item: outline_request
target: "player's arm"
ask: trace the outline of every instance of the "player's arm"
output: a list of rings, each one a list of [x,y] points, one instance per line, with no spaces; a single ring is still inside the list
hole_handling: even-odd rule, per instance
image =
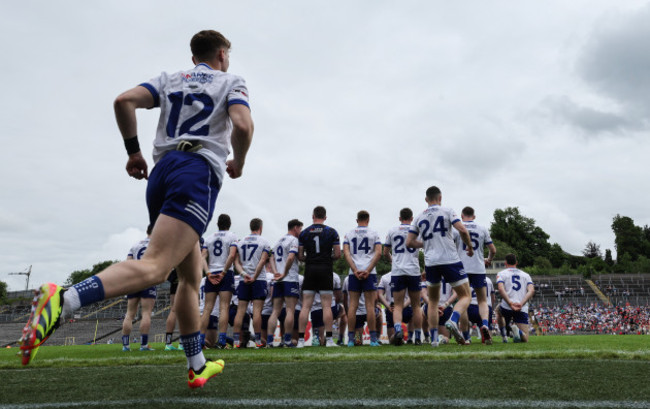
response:
[[[281,277],[277,279],[279,281],[285,278],[288,274],[296,258],[296,253],[290,252],[286,262],[284,270]]]
[[[531,300],[533,296],[535,292],[535,291],[533,283],[528,283],[527,287],[527,291],[525,296],[524,297],[521,302],[521,306],[522,306],[529,302],[530,298]]]
[[[243,268],[243,266],[240,258],[238,254],[239,252],[237,248],[236,250],[237,256],[235,257],[234,264],[235,271],[243,278],[247,276]]]
[[[463,242],[466,246],[466,250],[468,257],[472,257],[474,253],[473,247],[469,233],[461,221],[456,221],[452,226],[458,231]]]
[[[304,262],[306,259],[304,246],[300,245],[298,249],[298,260]]]
[[[266,263],[269,258],[269,252],[264,250],[256,267],[253,277],[251,281],[255,281],[258,277],[263,269]]]
[[[422,241],[417,240],[417,234],[409,231],[409,232],[406,239],[406,247],[411,248],[423,248],[423,244]]]
[[[446,308],[449,306],[453,305],[453,303],[457,300],[458,296],[455,290],[452,289],[452,293],[450,297],[443,305],[444,308]]]
[[[359,271],[356,265],[353,260],[350,252],[350,248],[348,243],[344,243],[343,248],[343,252],[345,259],[350,267],[350,268],[357,279],[363,279],[358,275]]]
[[[383,257],[386,259],[388,263],[392,263],[392,260],[391,249],[390,245],[387,244],[383,246]]]
[[[492,261],[494,257],[496,254],[497,250],[494,244],[492,243],[490,243],[487,245],[488,249],[488,257],[489,258],[485,259],[485,266],[487,267],[491,266]]]
[[[373,257],[370,262],[366,270],[368,274],[373,271],[380,259],[382,255],[381,250],[382,252],[382,247],[381,243],[375,243],[374,248],[374,252]]]
[[[333,247],[332,255],[332,259],[335,261],[341,258],[341,249],[340,244],[334,244]]]
[[[114,102],[114,110],[118,127],[122,137],[125,142],[129,156],[126,166],[126,170],[129,175],[137,179],[148,178],[147,164],[139,148],[139,144],[137,140],[137,128],[136,109],[143,108],[152,108],[154,105],[154,97],[148,89],[142,86],[136,86],[136,87],[124,92],[118,96]]]
[[[513,303],[510,299],[506,291],[505,286],[503,282],[497,282],[498,290],[501,296],[503,301],[505,301],[512,309]]]
[[[390,311],[392,311],[390,304],[385,297],[385,288],[380,287],[377,291],[377,298],[378,302],[384,305],[384,307]]]
[[[230,270],[234,263],[237,258],[237,247],[233,245],[231,245],[229,251],[229,253],[223,268],[222,275],[225,275],[226,272]]]
[[[251,144],[254,130],[254,126],[249,107],[242,104],[233,104],[227,110],[233,125],[233,129],[231,135],[231,142],[233,150],[233,159],[226,161],[226,170],[229,176],[234,179],[240,177],[242,174],[247,153]]]

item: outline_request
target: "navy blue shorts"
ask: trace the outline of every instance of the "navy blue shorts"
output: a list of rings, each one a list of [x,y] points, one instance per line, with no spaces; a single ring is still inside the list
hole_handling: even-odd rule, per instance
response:
[[[420,287],[421,283],[420,276],[392,276],[390,286],[393,293],[406,289],[411,292],[420,291]]]
[[[216,285],[212,284],[209,279],[206,279],[204,288],[204,292],[207,293],[226,291],[233,293],[235,292],[234,276],[234,272],[230,269],[224,276],[220,282]],[[221,273],[218,271],[212,274],[216,274]]]
[[[479,327],[482,326],[482,320],[479,313],[478,305],[470,304],[467,309],[469,322],[478,325]],[[489,307],[488,318],[488,328],[491,329],[492,327],[492,319],[493,311],[492,307]]]
[[[413,311],[412,306],[408,306],[402,309],[402,322],[406,323],[410,322],[413,316]],[[390,328],[394,326],[394,322],[393,315],[390,311],[386,310],[386,320],[387,328]]]
[[[501,314],[504,318],[508,325],[510,321],[514,321],[516,323],[529,325],[529,317],[527,313],[520,311],[515,311],[511,310],[501,307]]]
[[[240,301],[265,300],[268,294],[267,283],[265,280],[257,280],[249,284],[247,284],[242,281],[241,280],[237,289],[237,295]]]
[[[300,294],[299,282],[290,282],[280,281],[274,283],[273,288],[273,294],[272,298],[288,297],[292,297],[299,298]]]
[[[487,283],[486,276],[485,274],[467,274],[470,286],[473,288],[480,288],[487,287]]]
[[[218,322],[219,318],[218,316],[210,315],[209,319],[209,323],[207,329],[212,330],[218,330]]]
[[[363,328],[367,320],[367,315],[365,314],[361,314],[363,315],[356,315],[355,330]]]
[[[348,281],[348,291],[358,292],[373,291],[377,291],[377,278],[376,274],[370,274],[365,280],[360,280],[354,275],[350,273]]]
[[[270,316],[271,315],[262,314],[261,317],[261,329],[263,330],[267,330],[268,328],[268,323]]]
[[[312,328],[318,328],[324,326],[323,314],[323,310],[322,309],[318,309],[318,310],[311,311],[311,316]]]
[[[205,159],[200,154],[178,151],[168,151],[154,167],[148,179],[146,196],[150,222],[153,226],[159,215],[164,214],[187,223],[196,231],[199,237],[203,235],[213,214],[215,204],[220,188],[220,182],[214,171]]]
[[[157,296],[157,290],[155,286],[153,286],[135,293],[129,294],[127,295],[127,299],[136,298],[151,298],[155,299]]]
[[[458,262],[457,263],[444,265],[440,265],[425,267],[427,285],[432,286],[439,284],[444,276],[445,281],[453,286],[467,282],[467,275],[464,271],[463,263]]]

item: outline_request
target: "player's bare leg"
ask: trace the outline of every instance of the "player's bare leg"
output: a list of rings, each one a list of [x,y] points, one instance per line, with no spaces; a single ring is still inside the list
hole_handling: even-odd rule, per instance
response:
[[[438,325],[439,319],[438,306],[440,295],[440,282],[435,285],[427,287],[428,296],[429,300],[428,311],[428,320],[430,336],[431,345],[437,348],[438,344]]]
[[[151,350],[148,344],[148,336],[150,331],[151,323],[151,317],[155,302],[155,298],[141,298],[140,302],[141,310],[141,315],[142,315],[140,323],[141,344],[140,351],[146,351]]]

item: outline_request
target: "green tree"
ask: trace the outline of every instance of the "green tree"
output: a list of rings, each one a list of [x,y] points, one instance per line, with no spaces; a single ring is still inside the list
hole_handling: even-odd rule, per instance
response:
[[[605,255],[604,262],[610,267],[614,265],[611,249],[606,249],[605,251]]]
[[[7,290],[7,285],[4,281],[0,281],[0,304],[2,304],[6,302]]]
[[[644,248],[644,232],[642,228],[635,225],[633,220],[629,217],[617,214],[613,219],[612,225],[612,229],[615,235],[615,247],[617,251],[617,261],[620,261],[625,254],[629,255],[632,261],[636,260],[639,256],[643,254]]]
[[[104,261],[93,265],[92,269],[77,270],[72,272],[68,278],[65,283],[66,286],[70,286],[80,282],[92,276],[97,274],[102,271],[109,266],[119,261]]]
[[[533,265],[534,259],[539,256],[548,258],[549,253],[551,249],[551,245],[548,241],[550,236],[539,227],[535,225],[535,220],[522,215],[517,207],[509,207],[505,209],[496,209],[494,212],[494,219],[490,228],[491,238],[504,242],[512,247],[518,259],[520,267],[524,267]]]
[[[582,252],[584,257],[589,258],[601,258],[602,254],[600,249],[600,245],[597,244],[591,241],[589,241],[586,245]]]

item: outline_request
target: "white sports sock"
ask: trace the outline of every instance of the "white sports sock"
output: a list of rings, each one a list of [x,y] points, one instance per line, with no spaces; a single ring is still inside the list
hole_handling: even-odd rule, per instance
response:
[[[74,287],[71,287],[65,291],[63,295],[64,300],[63,304],[62,315],[64,318],[70,316],[74,311],[78,310],[81,306],[79,295],[77,291]]]

